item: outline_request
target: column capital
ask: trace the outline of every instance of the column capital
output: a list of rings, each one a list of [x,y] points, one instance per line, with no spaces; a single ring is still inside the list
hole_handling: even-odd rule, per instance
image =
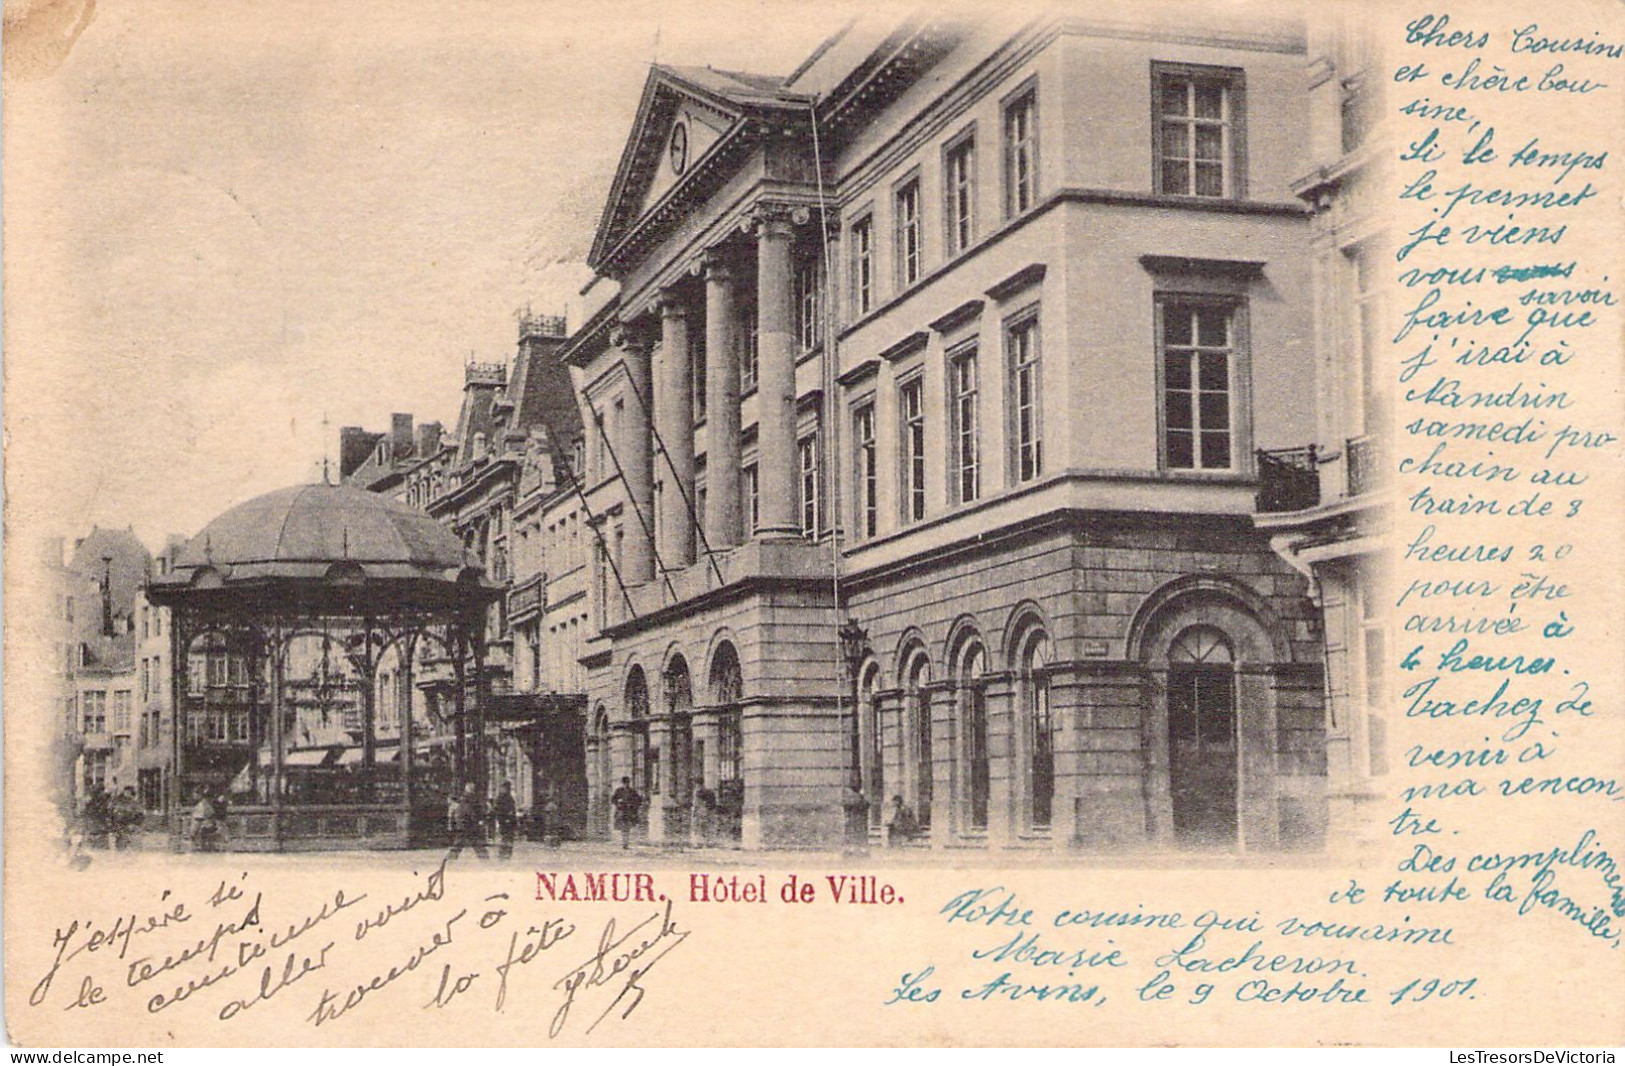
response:
[[[752,206],[746,213],[743,228],[760,236],[790,236],[796,226],[806,225],[812,218],[811,210],[805,205],[768,201],[762,201]]]
[[[689,302],[676,291],[671,289],[664,289],[656,296],[655,305],[662,319],[676,319],[685,320],[691,316],[692,312]]]
[[[646,354],[651,345],[643,331],[635,323],[628,321],[620,321],[611,327],[609,335],[611,346],[624,350],[630,353]]]
[[[737,271],[731,256],[720,246],[707,249],[700,254],[692,268],[692,272],[709,280],[729,281],[735,278]]]

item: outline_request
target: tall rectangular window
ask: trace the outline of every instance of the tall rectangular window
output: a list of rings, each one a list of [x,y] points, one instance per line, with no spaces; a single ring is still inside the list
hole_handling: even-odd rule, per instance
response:
[[[977,350],[973,344],[949,355],[949,380],[950,450],[953,489],[957,502],[964,503],[979,498],[978,381]]]
[[[1017,482],[1031,481],[1041,476],[1043,471],[1043,457],[1040,364],[1039,321],[1037,314],[1028,314],[1006,327],[1006,344],[1011,377],[1010,400],[1012,421],[1013,467]]]
[[[923,405],[923,379],[917,376],[901,386],[899,391],[901,440],[900,455],[901,460],[902,516],[904,523],[910,523],[923,519],[926,512],[925,465],[925,419]]]
[[[907,287],[917,281],[921,275],[922,256],[921,239],[921,206],[919,181],[915,179],[907,182],[898,189],[895,196],[896,254],[898,283],[900,287]]]
[[[798,439],[799,495],[802,534],[809,539],[816,539],[819,531],[819,519],[821,507],[819,475],[818,436],[816,431]]]
[[[759,526],[759,485],[758,466],[754,462],[741,468],[742,488],[746,515],[750,532],[754,534]]]
[[[948,148],[944,158],[945,190],[945,211],[949,255],[967,251],[975,237],[975,143],[973,137],[965,136]]]
[[[703,330],[690,330],[689,335],[689,356],[691,360],[690,372],[692,393],[691,398],[692,420],[696,425],[705,420],[707,412],[707,360],[706,343]]]
[[[1357,427],[1368,435],[1377,432],[1384,426],[1387,413],[1387,376],[1382,372],[1381,361],[1385,348],[1381,327],[1382,319],[1377,282],[1377,259],[1369,247],[1359,246],[1348,251],[1347,257],[1350,262],[1357,319],[1357,334],[1354,339],[1358,354],[1361,408],[1348,423],[1351,430]]]
[[[1177,470],[1228,470],[1234,467],[1232,392],[1231,375],[1235,357],[1234,306],[1210,301],[1171,299],[1161,304],[1159,345],[1163,376],[1163,448],[1166,467]]]
[[[852,250],[852,288],[854,312],[859,315],[869,312],[874,306],[873,220],[871,216],[867,216],[853,223],[850,234]]]
[[[649,518],[651,541],[657,547],[663,542],[661,517],[663,509],[664,480],[657,480],[652,485],[651,502]]]
[[[82,697],[83,725],[83,732],[87,734],[106,732],[106,693],[102,691],[87,691]]]
[[[1157,120],[1155,125],[1157,188],[1161,193],[1216,198],[1241,197],[1240,164],[1242,157],[1242,72],[1235,69],[1168,65],[1153,67]]]
[[[794,280],[796,307],[796,329],[801,351],[810,352],[821,344],[822,321],[821,308],[822,272],[817,257],[807,256],[797,263]]]
[[[735,338],[739,347],[738,358],[741,395],[745,394],[757,388],[759,368],[759,319],[754,295],[740,298],[735,307]]]
[[[118,732],[129,732],[131,725],[132,694],[130,690],[116,690],[113,695],[113,729]]]
[[[1037,116],[1036,89],[1028,89],[1006,104],[1004,110],[1004,150],[1003,154],[1005,215],[1010,218],[1019,215],[1034,207],[1037,195]]]
[[[875,411],[873,403],[865,403],[853,411],[853,430],[856,490],[854,494],[856,510],[856,529],[861,537],[873,537],[877,533],[878,504],[877,451],[875,435]]]

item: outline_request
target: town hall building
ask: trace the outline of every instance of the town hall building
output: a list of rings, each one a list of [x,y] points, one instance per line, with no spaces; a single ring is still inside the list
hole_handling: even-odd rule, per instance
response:
[[[1309,210],[1295,192],[1309,119],[1304,27],[1211,11],[1175,26],[1124,15],[1048,16],[1026,24],[924,17],[899,25],[854,21],[784,77],[661,64],[651,69],[589,258],[609,297],[563,346],[585,431],[581,492],[558,495],[589,524],[588,623],[572,672],[584,691],[589,824],[607,829],[610,795],[625,777],[645,796],[651,843],[736,839],[745,847],[833,846],[860,817],[874,835],[903,824],[909,845],[933,849],[1274,851],[1322,846],[1328,814],[1324,649],[1305,573],[1277,554],[1253,515],[1294,466],[1280,457],[1317,436]]]

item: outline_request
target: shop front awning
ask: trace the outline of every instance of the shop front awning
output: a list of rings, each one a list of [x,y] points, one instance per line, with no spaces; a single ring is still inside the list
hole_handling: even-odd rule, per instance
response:
[[[360,745],[345,748],[340,755],[335,765],[345,767],[360,765],[364,762],[364,748]],[[398,743],[386,745],[381,744],[375,746],[374,752],[375,764],[393,763],[398,761],[400,752]]]
[[[493,694],[486,720],[493,722],[526,722],[559,715],[584,715],[587,707],[587,698],[585,693],[511,693]]]

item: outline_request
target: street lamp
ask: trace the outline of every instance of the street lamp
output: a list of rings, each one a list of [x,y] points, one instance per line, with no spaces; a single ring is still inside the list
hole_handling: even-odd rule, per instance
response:
[[[851,714],[845,723],[849,748],[848,779],[842,803],[845,820],[845,851],[854,854],[866,854],[868,837],[868,802],[863,793],[859,720],[859,669],[867,649],[867,631],[849,617],[838,630],[842,654],[851,686]]]

